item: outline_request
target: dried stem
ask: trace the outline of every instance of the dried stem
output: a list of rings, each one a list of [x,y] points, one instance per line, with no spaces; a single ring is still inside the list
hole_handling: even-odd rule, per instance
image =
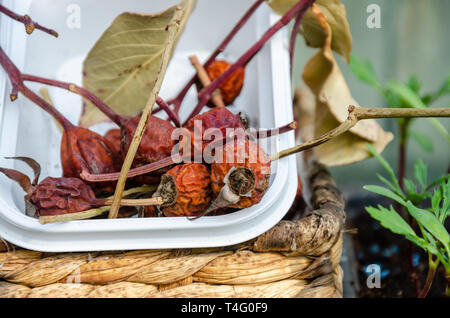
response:
[[[298,122],[294,121],[290,123],[277,128],[265,130],[257,130],[257,131],[253,133],[251,131],[250,135],[255,135],[257,139],[269,138],[270,137],[286,133],[287,132],[297,129],[297,123]]]
[[[161,197],[154,197],[156,198],[136,199],[123,199],[120,201],[120,205],[123,206],[147,206],[160,205],[164,202],[163,201]],[[93,204],[96,205],[100,206],[104,206],[111,205],[113,201],[113,199],[96,199]]]
[[[300,21],[307,10],[314,2],[316,0],[301,0],[292,7],[279,21],[269,28],[263,36],[233,64],[207,87],[203,88],[198,95],[199,99],[198,103],[186,121],[186,122],[199,113],[210,98],[213,91],[219,87],[232,74],[240,67],[244,66],[256,55],[270,38],[282,28],[290,22],[293,18],[299,14],[301,14]]]
[[[177,6],[172,21],[167,27],[168,34],[163,54],[159,73],[154,86],[146,104],[137,127],[125,158],[116,187],[113,200],[108,218],[116,218],[120,207],[120,203],[123,193],[128,174],[137,151],[147,124],[149,116],[150,116],[160,88],[170,59],[174,42],[181,22],[182,8]]]
[[[36,22],[34,21],[27,15],[22,16],[15,13],[0,4],[0,12],[1,12],[7,15],[13,19],[24,24],[25,28],[27,34],[31,34],[35,29],[37,29],[54,36],[58,38],[58,34],[55,30],[49,29],[40,25]]]
[[[39,223],[44,224],[60,222],[64,222],[76,220],[88,219],[102,214],[109,210],[110,208],[109,206],[105,206],[103,207],[97,208],[84,211],[80,212],[70,213],[58,215],[44,216],[40,216],[38,220],[39,220]]]
[[[208,75],[207,71],[205,69],[200,63],[198,59],[195,55],[193,55],[189,58],[191,63],[197,71],[197,75],[200,80],[201,84],[205,87],[211,84],[211,80]],[[215,89],[211,96],[211,100],[217,108],[218,107],[225,107],[225,105],[221,95],[220,89]]]
[[[180,163],[182,159],[180,155],[177,154],[146,165],[131,169],[128,171],[127,178],[135,177],[141,175],[155,171],[173,164]],[[120,173],[116,172],[117,173],[101,174],[92,174],[87,171],[83,171],[80,176],[84,180],[91,182],[116,181],[120,177]]]
[[[205,69],[210,65],[221,52],[223,52],[228,45],[237,33],[242,27],[246,23],[256,10],[265,0],[257,0],[248,10],[242,17],[225,38],[209,57],[203,65]],[[174,111],[178,114],[180,108],[183,100],[187,93],[191,87],[196,82],[198,78],[196,73],[188,82],[174,99],[167,102],[170,104],[174,104],[175,108]]]
[[[19,91],[30,100],[39,106],[45,111],[54,117],[61,125],[65,130],[73,126],[63,115],[43,99],[32,91],[24,84],[21,73],[18,69],[9,58],[0,46],[0,63],[9,77],[13,89],[10,95],[11,102],[17,99],[17,92]]]
[[[315,147],[336,137],[346,132],[355,126],[359,120],[383,118],[406,118],[429,117],[450,117],[450,108],[425,108],[421,109],[413,108],[363,108],[350,105],[348,110],[349,112],[348,118],[336,128],[317,138],[312,140],[272,155],[270,160],[275,160]]]

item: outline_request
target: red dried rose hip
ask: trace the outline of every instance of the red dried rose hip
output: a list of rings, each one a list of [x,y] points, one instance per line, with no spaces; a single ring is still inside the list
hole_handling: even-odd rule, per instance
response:
[[[162,213],[166,216],[194,216],[198,215],[206,209],[211,200],[211,184],[210,173],[205,165],[198,163],[189,163],[175,166],[171,169],[162,177],[162,181],[157,191],[158,195],[161,195],[165,203],[161,207]]]
[[[256,142],[243,139],[237,139],[225,144],[221,151],[217,151],[215,159],[211,166],[211,184],[214,197],[218,196],[221,190],[225,185],[224,181],[231,168],[246,168],[253,173],[254,181],[254,187],[249,196],[241,196],[237,203],[229,205],[230,208],[247,208],[259,202],[262,198],[269,185],[269,181],[271,168],[271,162],[269,157]]]
[[[245,75],[245,67],[240,67],[234,71],[219,87],[223,100],[226,106],[231,105],[241,91],[243,86]],[[206,70],[211,81],[213,81],[217,78],[229,68],[231,64],[223,60],[218,60],[216,59],[208,66]]]
[[[76,178],[57,178],[47,177],[36,186],[30,196],[30,200],[35,207],[37,212],[42,216],[53,215],[57,215],[84,211],[92,208],[92,204],[96,199],[95,195],[92,189],[80,179]]]

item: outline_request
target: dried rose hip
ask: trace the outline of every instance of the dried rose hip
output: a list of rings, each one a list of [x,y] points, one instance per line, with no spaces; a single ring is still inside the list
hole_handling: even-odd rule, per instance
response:
[[[79,178],[82,171],[88,171],[93,174],[110,173],[117,171],[117,158],[114,153],[113,148],[105,138],[96,133],[84,128],[70,125],[63,132],[61,144],[61,161],[64,177],[72,177]],[[110,192],[114,190],[114,183],[108,181],[107,183],[91,184],[97,192],[101,191]]]
[[[78,178],[62,177],[56,178],[52,177],[48,177],[38,184],[41,169],[39,164],[33,159],[26,157],[13,157],[5,159],[15,159],[23,161],[33,169],[34,173],[34,180],[31,182],[28,176],[16,170],[0,167],[0,171],[9,178],[17,182],[25,192],[26,214],[33,217],[37,214],[40,216],[54,216],[75,213],[89,210],[96,207],[107,206],[111,204],[112,200],[105,198],[96,198],[96,197],[91,187]],[[150,199],[121,199],[120,205],[129,207],[157,205],[162,203],[161,197],[155,197]],[[136,209],[130,209],[122,208],[122,216],[125,217],[137,213]],[[74,219],[86,218],[86,215],[81,216],[77,215]]]
[[[232,194],[236,195],[235,202],[226,206],[233,208],[247,208],[259,202],[262,198],[269,185],[270,169],[271,162],[269,157],[259,146],[256,142],[247,140],[238,139],[231,142],[226,143],[221,151],[217,151],[215,159],[211,166],[211,181],[213,194],[217,199],[223,190],[222,190],[227,184]]]
[[[36,211],[42,216],[51,215],[56,215],[84,211],[92,208],[96,198],[92,189],[81,180],[77,178],[57,178],[47,177],[36,186],[30,197],[31,203],[36,207]]]
[[[161,212],[166,216],[195,216],[201,214],[207,207],[211,200],[211,186],[210,173],[205,165],[198,163],[189,163],[175,166],[162,176],[161,182],[154,196],[161,196],[164,202],[160,207]],[[151,215],[151,211],[147,211],[148,215]]]
[[[172,149],[176,142],[176,140],[171,140],[172,133],[175,128],[171,123],[167,121],[154,116],[150,116],[147,123],[146,129],[141,141],[133,163],[133,167],[137,167],[146,164],[154,162],[170,156]],[[136,129],[139,123],[140,117],[131,117],[129,118],[123,118],[121,128],[121,150],[122,158],[125,158]]]
[[[224,81],[219,87],[224,102],[226,106],[232,104],[235,99],[240,93],[243,86],[245,74],[245,67],[240,67],[231,74],[229,78]],[[216,59],[208,66],[206,70],[211,81],[213,81],[217,78],[229,68],[231,64],[223,60],[218,60]]]
[[[117,129],[112,129],[107,132],[104,137],[107,141],[111,147],[111,150],[118,155],[116,156],[121,158],[120,152],[121,150],[120,142],[121,138],[121,134],[120,129],[119,129],[115,128]]]
[[[203,135],[208,129],[218,130],[224,139],[227,135],[227,128],[234,129],[241,129],[244,133],[246,129],[245,126],[239,114],[237,115],[234,114],[227,109],[222,107],[223,108],[214,108],[208,111],[198,115],[187,122],[187,124],[183,127],[190,131],[192,148],[193,150],[196,145],[194,143],[194,132],[195,130],[199,132]],[[210,142],[214,141],[215,137],[210,140],[202,140],[202,151]]]

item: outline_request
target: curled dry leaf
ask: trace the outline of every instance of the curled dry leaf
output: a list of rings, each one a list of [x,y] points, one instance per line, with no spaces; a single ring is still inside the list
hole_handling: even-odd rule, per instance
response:
[[[348,21],[347,20],[345,7],[340,0],[316,0],[314,6],[320,10],[325,16],[331,29],[332,34],[331,47],[334,51],[343,56],[348,62],[350,58],[350,54],[352,49],[352,38]],[[307,45],[311,47],[318,48],[323,47],[327,38],[327,31],[322,28],[320,21],[310,8],[305,14],[300,32],[304,37]],[[266,0],[270,7],[278,14],[283,14],[293,6],[298,0]]]
[[[310,59],[304,69],[303,79],[315,97],[315,131],[314,136],[321,136],[347,119],[349,105],[359,106],[352,96],[340,69],[335,60],[330,46],[332,32],[325,16],[317,6],[313,6],[311,10],[316,16],[322,27],[328,35],[323,48]],[[350,131],[343,134],[334,139],[315,148],[315,153],[321,163],[330,166],[348,164],[362,160],[370,156],[365,145],[369,141],[380,153],[393,138],[391,132],[385,132],[375,120],[370,119],[358,122]],[[305,105],[296,105],[300,107],[308,107]],[[306,99],[298,99],[301,101]]]
[[[190,14],[195,6],[196,0],[182,0],[179,4],[159,13],[150,15],[126,12],[119,15],[102,35],[88,54],[83,65],[83,86],[95,94],[104,102],[122,116],[137,116],[144,107],[160,72],[161,62],[168,35],[167,26],[171,23],[177,8],[181,6],[183,12],[179,22],[180,27],[178,32],[177,40],[181,34]],[[89,102],[85,101],[82,116],[80,120],[80,125],[87,127],[107,119],[108,118]]]

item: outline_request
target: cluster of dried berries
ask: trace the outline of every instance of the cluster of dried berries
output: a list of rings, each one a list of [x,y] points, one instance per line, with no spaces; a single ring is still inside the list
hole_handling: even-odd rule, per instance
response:
[[[249,207],[259,202],[268,188],[271,162],[269,157],[245,130],[247,125],[239,114],[234,114],[224,107],[217,107],[205,113],[200,112],[209,101],[211,94],[219,89],[224,106],[232,104],[239,95],[243,87],[246,65],[272,35],[301,11],[310,6],[309,2],[296,4],[292,9],[240,58],[233,64],[217,58],[238,31],[263,1],[259,0],[249,10],[201,68],[211,83],[201,89],[198,95],[199,101],[183,126],[191,136],[193,149],[203,152],[208,145],[214,143],[214,161],[210,164],[206,162],[181,164],[171,156],[175,141],[171,137],[175,127],[181,127],[178,117],[178,112],[187,90],[197,82],[197,76],[191,79],[176,98],[167,104],[160,98],[155,99],[161,109],[169,116],[167,120],[150,115],[128,177],[132,184],[159,184],[156,190],[152,195],[153,199],[134,200],[133,202],[121,201],[122,205],[134,204],[143,206],[160,205],[144,209],[146,215],[184,216],[197,217],[211,213],[221,214],[230,209],[240,209]],[[1,172],[20,183],[26,194],[25,199],[42,216],[81,212],[109,204],[108,199],[95,197],[104,191],[111,194],[141,117],[125,117],[118,114],[91,92],[75,85],[21,73],[0,47],[0,62],[11,80],[12,87],[11,100],[15,100],[19,91],[51,115],[60,123],[64,130],[61,142],[61,160],[64,177],[58,178],[48,177],[38,184],[30,182],[27,176],[15,170],[0,168]],[[73,126],[62,114],[25,86],[24,81],[33,81],[62,88],[78,94],[89,100],[119,126],[102,137],[89,129]],[[203,133],[213,128],[212,136],[206,140],[202,139],[200,146],[195,143],[195,132]],[[295,125],[291,124],[283,127],[278,134],[294,129]],[[243,130],[244,138],[235,135],[237,129]],[[274,135],[271,130],[261,134],[267,137]],[[54,31],[38,27],[45,32],[56,35]],[[8,12],[0,5],[3,13]],[[28,164],[34,161],[27,159]]]

